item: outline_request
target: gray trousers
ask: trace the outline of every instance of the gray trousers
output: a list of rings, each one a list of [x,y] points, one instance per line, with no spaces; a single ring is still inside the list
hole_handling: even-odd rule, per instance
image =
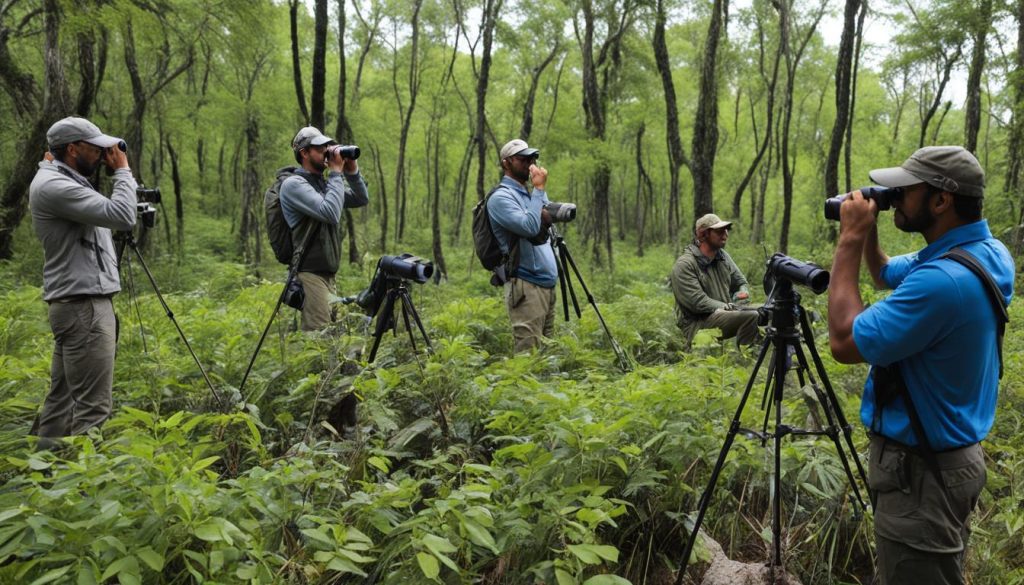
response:
[[[52,448],[58,438],[85,433],[89,429],[103,423],[112,413],[112,389],[117,330],[112,300],[108,297],[91,297],[69,302],[55,302],[49,305],[49,319],[54,339],[54,348],[51,367],[51,386],[37,421],[36,433],[40,438],[39,448]]]

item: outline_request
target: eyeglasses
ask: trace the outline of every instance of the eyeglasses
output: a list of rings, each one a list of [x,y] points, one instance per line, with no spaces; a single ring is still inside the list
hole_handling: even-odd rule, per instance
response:
[[[536,161],[538,157],[534,155],[514,155],[513,157],[521,162],[525,162],[532,163]]]

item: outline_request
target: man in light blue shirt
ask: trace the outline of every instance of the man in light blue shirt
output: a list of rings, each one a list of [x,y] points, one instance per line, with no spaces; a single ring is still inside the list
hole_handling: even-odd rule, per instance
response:
[[[493,232],[504,254],[518,255],[518,261],[504,285],[505,301],[512,327],[516,353],[539,346],[544,337],[550,337],[553,332],[555,301],[554,287],[558,279],[558,270],[548,232],[552,220],[543,206],[550,201],[545,190],[548,171],[536,164],[540,151],[529,147],[525,141],[516,139],[505,144],[500,151],[500,163],[505,175],[487,200],[487,210]]]
[[[963,561],[969,530],[969,517],[985,484],[986,468],[980,442],[993,425],[1000,373],[999,308],[994,302],[1009,303],[1013,293],[1014,265],[1006,246],[993,237],[982,214],[985,175],[974,155],[959,147],[943,146],[920,148],[899,167],[871,171],[870,178],[882,186],[899,189],[893,199],[895,225],[903,231],[922,233],[928,245],[915,253],[889,259],[880,247],[876,225],[877,203],[856,191],[841,205],[841,234],[834,259],[829,300],[830,349],[840,363],[871,363],[872,373],[865,385],[861,418],[872,431],[868,481],[873,503],[880,584],[963,583]],[[895,289],[887,298],[865,309],[859,293],[858,276],[862,253],[876,286]],[[955,249],[968,253],[989,274],[996,288],[991,299],[983,278],[944,254]]]

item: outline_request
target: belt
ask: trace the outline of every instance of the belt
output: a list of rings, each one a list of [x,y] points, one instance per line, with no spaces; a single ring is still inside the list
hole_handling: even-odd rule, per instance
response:
[[[74,303],[88,301],[96,299],[111,299],[115,293],[109,293],[107,294],[98,294],[92,295],[88,294],[76,295],[70,295],[46,301],[48,304],[59,303]]]
[[[923,457],[923,452],[918,446],[911,446],[881,434],[872,434],[871,437],[876,437],[884,441],[886,447],[889,445],[920,457]],[[946,455],[961,451],[975,446],[979,444],[978,442],[969,444],[935,451],[935,455]]]

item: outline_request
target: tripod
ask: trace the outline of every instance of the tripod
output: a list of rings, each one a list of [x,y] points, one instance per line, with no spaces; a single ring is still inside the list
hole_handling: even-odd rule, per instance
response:
[[[429,351],[432,351],[432,346],[417,312],[413,304],[411,296],[404,279],[386,275],[386,295],[384,300],[371,317],[376,317],[377,321],[374,333],[374,342],[368,359],[369,363],[374,361],[383,335],[386,330],[391,329],[397,334],[397,323],[394,317],[394,313],[396,301],[401,300],[402,316],[413,350],[417,351],[416,341],[411,325],[411,321],[415,323],[420,332]]]
[[[560,290],[563,303],[563,309],[565,321],[570,321],[569,308],[570,299],[577,318],[582,316],[580,305],[572,283],[571,274],[574,274],[586,296],[588,302],[592,306],[616,356],[620,368],[625,372],[632,371],[632,365],[625,352],[613,337],[596,303],[595,299],[586,285],[562,235],[552,225],[549,229],[549,234],[555,251]]]
[[[697,516],[684,552],[675,584],[681,583],[715,487],[730,449],[737,433],[759,438],[763,447],[769,439],[773,439],[774,459],[774,472],[772,490],[772,557],[769,562],[770,582],[775,583],[777,567],[782,568],[781,533],[781,454],[782,440],[786,435],[803,436],[826,436],[832,439],[861,512],[867,509],[850,464],[850,458],[855,463],[860,479],[867,485],[865,472],[853,444],[851,428],[844,415],[814,344],[809,318],[799,303],[800,297],[789,280],[779,278],[765,308],[771,315],[771,324],[767,329],[765,338],[705,490],[699,502]],[[796,370],[800,384],[804,385],[806,375],[825,414],[827,426],[821,430],[802,429],[782,424],[782,402],[785,377],[790,368]],[[771,394],[772,401],[766,410],[761,432],[740,428],[740,418],[769,347],[773,348],[765,384],[765,402]],[[822,383],[818,385],[801,345],[801,333]],[[774,432],[768,432],[767,425],[773,407],[775,412]],[[845,440],[845,447],[839,436],[841,430]],[[791,360],[794,356],[797,361],[795,367]]]
[[[119,268],[124,264],[127,274],[127,278],[130,300],[134,305],[142,332],[142,323],[131,265],[131,256],[124,254],[126,248],[130,248],[134,253],[149,280],[152,287],[166,315],[174,325],[180,337],[191,355],[211,392],[222,408],[226,407],[225,402],[217,392],[186,336],[164,298],[151,271],[146,264],[142,254],[131,231],[125,231],[114,234],[117,245],[117,264]],[[144,351],[148,352],[146,345],[144,331],[142,337]]]

